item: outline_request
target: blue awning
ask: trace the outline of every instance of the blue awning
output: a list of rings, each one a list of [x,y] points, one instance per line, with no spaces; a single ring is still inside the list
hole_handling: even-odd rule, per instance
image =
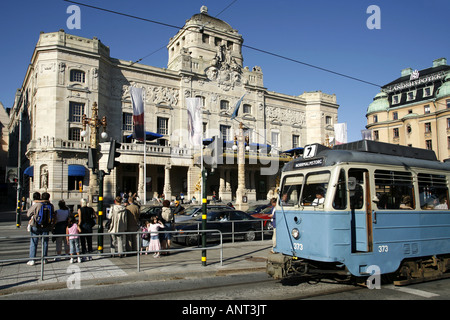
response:
[[[25,169],[23,174],[32,177],[34,176],[34,168],[35,167],[32,166],[28,167]]]
[[[298,154],[303,154],[303,152],[304,148],[300,147],[296,148],[295,148],[284,151],[281,153],[288,153],[292,155],[295,154],[300,155]]]
[[[146,140],[148,141],[152,141],[157,139],[163,137],[163,135],[157,133],[146,131]],[[127,139],[133,138],[133,134],[131,134],[127,136]]]
[[[80,165],[69,165],[68,168],[68,176],[76,176],[78,177],[83,176],[84,178],[86,170],[84,166]]]

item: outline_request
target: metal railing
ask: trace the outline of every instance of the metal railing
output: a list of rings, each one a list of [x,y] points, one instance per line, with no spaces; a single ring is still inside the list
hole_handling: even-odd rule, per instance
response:
[[[126,243],[126,235],[135,235],[138,250],[134,251],[129,251],[125,250],[119,253],[115,247],[116,252],[104,253],[99,252],[82,254],[78,254],[73,257],[77,257],[107,256],[109,257],[120,254],[136,254],[137,258],[136,267],[137,265],[137,272],[141,272],[141,250],[139,250],[142,246],[142,235],[147,234],[162,233],[180,233],[177,231],[140,231],[133,232],[101,233],[82,233],[78,234],[79,237],[94,236],[124,236],[123,247]],[[48,248],[47,251],[47,255],[44,255],[44,242],[46,238],[63,237],[74,236],[70,234],[50,234],[46,235],[36,235],[0,237],[0,241],[4,240],[25,239],[38,238],[41,246],[41,253],[40,257],[29,258],[0,259],[0,263],[20,262],[33,260],[34,261],[40,261],[40,281],[44,280],[44,268],[45,262],[49,259],[67,258],[67,255],[48,255]],[[222,231],[215,229],[210,229],[204,230],[183,231],[187,233],[210,232],[218,233],[220,236],[220,241],[219,245],[203,247],[188,247],[172,249],[162,249],[153,252],[172,252],[208,250],[220,250],[220,265],[223,266],[223,240]]]

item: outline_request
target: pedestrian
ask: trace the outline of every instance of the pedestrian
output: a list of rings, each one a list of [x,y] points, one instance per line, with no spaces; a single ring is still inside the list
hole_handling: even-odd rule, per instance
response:
[[[50,202],[50,193],[44,192],[41,197],[43,199],[40,201],[35,199],[35,203],[29,209],[27,212],[27,216],[31,219],[30,227],[31,225],[30,232],[31,237],[30,240],[29,260],[26,264],[31,266],[35,264],[35,259],[39,240],[39,236],[48,236],[50,231],[53,227],[55,219],[55,214],[53,205]],[[43,256],[46,257],[48,252],[48,237],[44,237],[43,242]],[[48,261],[44,260],[44,264]]]
[[[116,197],[110,211],[110,219],[111,223],[110,224],[109,231],[111,234],[112,239],[111,248],[111,252],[113,255],[117,253],[119,257],[123,256],[125,241],[125,236],[121,234],[117,235],[114,233],[126,232],[127,224],[127,214],[125,206],[122,205],[122,199],[120,196],[116,196]]]
[[[39,192],[34,192],[33,195],[32,206],[36,203],[41,201],[41,196]],[[34,218],[32,217],[31,217],[28,222],[27,229],[28,232],[31,232],[31,227],[34,222]],[[31,207],[30,208],[31,210]]]
[[[140,210],[139,206],[134,203],[134,196],[128,197],[128,206],[126,207],[127,211],[127,232],[137,232],[139,229],[139,224]],[[136,234],[126,234],[126,243],[127,251],[138,251],[137,244],[137,239]]]
[[[80,236],[81,246],[81,250],[83,255],[88,253],[89,254],[93,252],[92,242],[92,238],[93,228],[95,225],[97,216],[94,209],[87,205],[87,200],[83,198],[79,201],[81,202],[81,206],[78,210],[78,224],[81,230],[81,234],[88,234]],[[90,261],[92,258],[90,255],[88,258]]]
[[[151,219],[151,223],[149,225],[150,236],[150,240],[148,248],[148,252],[154,252],[154,257],[156,258],[160,257],[161,244],[159,238],[159,233],[157,233],[161,228],[165,228],[165,227],[158,218],[157,216],[153,216]]]
[[[142,241],[141,252],[145,251],[146,253],[147,254],[149,250],[150,238],[149,229],[150,231],[150,222],[147,220],[146,220],[141,228],[142,234]]]
[[[59,257],[62,252],[62,246],[64,243],[65,254],[68,255],[69,253],[69,246],[66,240],[64,235],[66,234],[66,230],[68,222],[68,219],[70,215],[70,211],[66,204],[64,200],[59,200],[58,205],[59,209],[55,211],[56,217],[55,226],[52,233],[56,236],[51,240],[56,241],[56,252]],[[55,258],[55,261],[57,261],[61,258]]]
[[[274,250],[273,250],[276,246],[276,211],[275,211],[277,199],[276,198],[272,198],[270,201],[270,205],[272,206],[271,213],[268,215],[271,219],[272,217],[273,235],[272,239],[273,245],[273,249],[272,247],[271,253],[274,253]]]
[[[173,230],[174,224],[174,215],[170,207],[170,203],[168,199],[163,201],[163,206],[161,216],[162,217],[165,231],[169,231]],[[161,243],[162,249],[170,249],[171,245],[172,234],[170,232],[162,234],[162,239]],[[171,254],[167,251],[162,254],[166,255]]]
[[[75,253],[78,257],[77,258],[78,263],[81,263],[82,261],[79,255],[80,255],[80,243],[78,234],[82,231],[81,230],[80,226],[76,223],[76,220],[74,216],[70,216],[68,222],[68,224],[66,228],[66,232],[69,236],[66,237],[66,241],[70,246],[70,263],[74,262],[73,256]]]
[[[175,201],[175,208],[173,212],[174,215],[179,215],[183,214],[185,209],[184,207],[180,205],[180,201],[176,200],[178,201]]]

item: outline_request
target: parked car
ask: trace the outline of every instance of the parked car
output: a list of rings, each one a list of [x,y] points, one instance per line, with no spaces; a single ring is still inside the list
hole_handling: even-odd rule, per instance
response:
[[[270,204],[264,204],[262,205],[254,205],[250,207],[246,210],[246,214],[247,213],[251,215],[256,214],[261,212],[268,207],[272,207],[271,206]]]
[[[188,220],[193,219],[199,216],[201,217],[202,211],[202,206],[200,205],[194,205],[196,206],[191,206],[186,208],[183,215],[176,215],[175,218],[175,223],[176,223]],[[233,210],[235,209],[225,205],[207,205],[207,211],[212,211],[229,210]]]
[[[154,206],[146,206],[141,207],[140,213],[140,217],[139,219],[142,225],[145,222],[143,221],[150,220],[151,216],[156,216],[161,219],[161,215],[163,206],[161,205],[159,205]],[[175,207],[173,206],[170,207],[173,213]]]
[[[240,237],[247,241],[252,241],[256,239],[257,233],[261,231],[261,224],[259,220],[242,211],[230,209],[232,210],[220,210],[207,212],[207,218],[206,229],[211,230],[216,229],[222,232],[224,239],[233,237],[232,232],[234,228],[234,237],[236,238]],[[195,232],[184,232],[189,231],[201,230],[202,226],[202,219],[201,215],[196,218],[177,223],[175,229],[179,232],[174,234],[174,241],[180,243],[190,246],[199,244],[201,241],[202,234]],[[219,233],[209,232],[207,234],[207,241],[220,239]]]
[[[263,226],[264,230],[271,231],[273,230],[272,218],[268,215],[270,215],[272,210],[272,206],[269,205],[260,211],[261,212],[251,214],[252,217],[260,219],[264,219]]]

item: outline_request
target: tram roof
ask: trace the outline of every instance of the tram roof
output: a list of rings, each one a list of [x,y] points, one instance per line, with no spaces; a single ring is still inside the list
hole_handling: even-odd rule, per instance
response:
[[[337,146],[332,149],[322,146],[315,157],[306,159],[302,157],[296,159],[286,164],[282,171],[294,171],[298,169],[309,167],[332,166],[341,163],[361,163],[399,166],[407,168],[412,167],[417,167],[436,170],[450,170],[450,163],[437,161],[434,151],[391,144],[367,140],[363,140]]]

